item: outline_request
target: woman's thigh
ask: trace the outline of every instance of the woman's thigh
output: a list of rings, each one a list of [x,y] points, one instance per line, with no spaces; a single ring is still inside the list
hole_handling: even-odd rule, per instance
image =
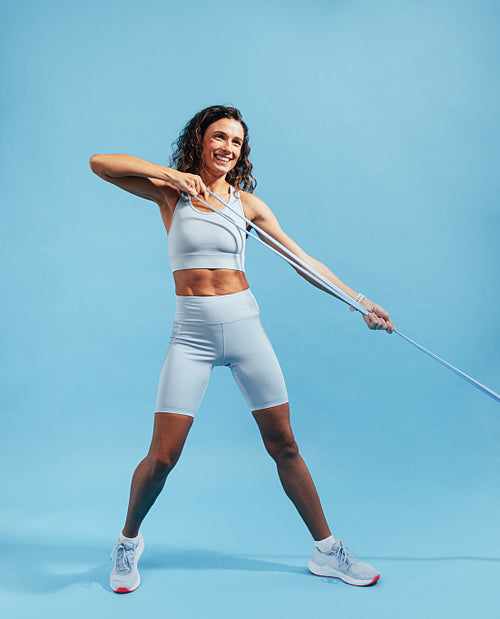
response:
[[[186,329],[182,328],[179,332],[174,331],[160,374],[155,412],[162,413],[173,413],[194,416],[205,392],[216,357],[216,352],[209,339],[199,334],[191,332],[185,333]]]
[[[235,380],[252,411],[274,407],[289,402],[284,379],[278,360],[271,344],[260,322],[260,316],[249,319],[224,325],[224,340],[227,359]]]

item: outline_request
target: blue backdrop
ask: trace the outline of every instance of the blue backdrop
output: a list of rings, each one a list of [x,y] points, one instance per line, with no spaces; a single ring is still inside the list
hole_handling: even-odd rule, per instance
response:
[[[386,307],[402,331],[497,391],[500,387],[499,333],[497,328],[499,244],[499,4],[493,0],[379,1],[172,2],[156,0],[71,3],[22,1],[0,8],[3,152],[1,158],[2,226],[2,483],[0,520],[3,532],[1,587],[7,616],[108,616],[117,607],[122,617],[145,616],[164,608],[177,617],[309,617],[334,611],[341,617],[494,617],[500,558],[499,405],[396,337],[370,331],[346,306],[308,285],[281,261],[249,240],[246,271],[289,385],[295,434],[316,482],[335,535],[383,573],[378,586],[362,591],[306,575],[310,537],[283,493],[247,408],[228,371],[215,371],[181,461],[144,526],[143,587],[132,596],[116,597],[107,589],[107,556],[123,523],[131,472],[148,447],[159,373],[167,345],[174,306],[166,238],[157,207],[106,184],[91,173],[87,161],[94,152],[121,152],[168,164],[172,142],[192,114],[215,102],[239,106],[249,127],[258,195],[272,207],[285,231],[350,285]]]

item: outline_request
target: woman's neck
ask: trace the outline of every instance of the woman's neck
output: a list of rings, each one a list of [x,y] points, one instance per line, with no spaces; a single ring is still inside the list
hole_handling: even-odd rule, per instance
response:
[[[200,175],[204,183],[209,190],[213,193],[217,195],[225,195],[229,193],[230,189],[230,184],[226,180],[226,175],[220,176],[214,176],[210,175],[205,172],[201,172]]]

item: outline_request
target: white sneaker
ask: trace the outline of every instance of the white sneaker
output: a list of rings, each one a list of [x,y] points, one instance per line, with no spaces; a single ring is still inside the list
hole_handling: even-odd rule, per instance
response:
[[[380,574],[370,565],[360,561],[348,553],[340,540],[338,540],[333,545],[329,553],[322,553],[315,545],[308,567],[311,573],[320,576],[338,578],[348,584],[358,586],[367,586],[375,583],[380,579]]]
[[[111,556],[115,561],[110,577],[110,587],[117,593],[127,593],[135,591],[140,585],[141,579],[137,567],[137,563],[145,547],[143,536],[139,532],[139,539],[137,544],[133,544],[119,541],[113,550]]]

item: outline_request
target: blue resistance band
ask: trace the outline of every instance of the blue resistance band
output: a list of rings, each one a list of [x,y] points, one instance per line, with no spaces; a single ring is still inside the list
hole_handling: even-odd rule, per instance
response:
[[[241,226],[223,212],[213,207],[198,196],[195,198],[207,207],[265,246],[294,267],[315,281],[321,286],[365,316],[370,314],[369,310],[353,299],[324,276],[299,258],[265,231],[236,211],[207,188],[207,192],[226,208],[256,230],[259,234],[268,239],[275,247],[271,246],[247,230],[246,226]],[[447,362],[402,333],[394,327],[394,332],[421,351],[428,355],[453,372],[498,402],[500,402],[500,395],[494,391]]]

